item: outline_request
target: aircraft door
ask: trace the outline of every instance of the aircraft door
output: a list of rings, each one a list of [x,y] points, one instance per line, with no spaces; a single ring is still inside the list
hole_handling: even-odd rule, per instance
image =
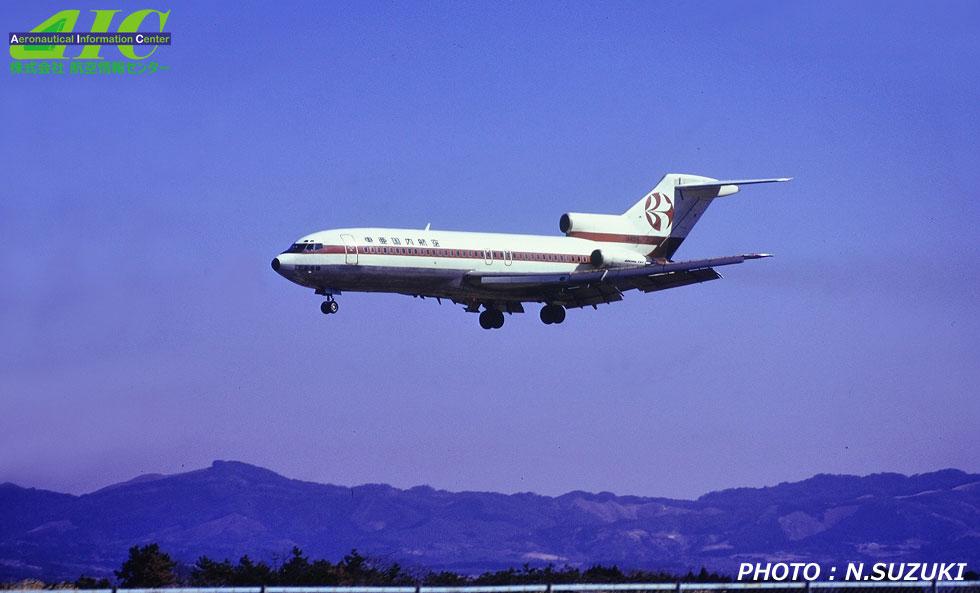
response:
[[[493,263],[493,254],[492,250],[486,249],[483,250],[484,256],[485,264],[490,265]]]
[[[347,264],[356,265],[358,262],[358,257],[357,248],[353,236],[349,234],[342,234],[341,237],[344,244],[345,252],[345,260]]]
[[[503,259],[505,266],[509,266],[512,265],[513,261],[513,255],[511,251],[508,250],[503,252]]]

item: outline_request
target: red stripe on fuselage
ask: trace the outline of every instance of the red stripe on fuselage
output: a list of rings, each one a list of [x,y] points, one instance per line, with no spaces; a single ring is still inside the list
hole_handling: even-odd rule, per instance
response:
[[[484,250],[419,247],[387,246],[374,246],[358,245],[357,250],[357,256],[370,256],[375,255],[386,256],[431,257],[457,259],[467,259],[486,260]],[[490,250],[494,261],[519,261],[565,263],[590,263],[590,254],[561,254],[563,253],[511,251],[509,259],[505,258],[505,250]],[[348,248],[342,245],[324,245],[321,249],[300,252],[296,255],[317,254],[348,254]]]
[[[567,236],[602,242],[611,242],[631,244],[637,244],[658,245],[667,237],[659,237],[640,235],[635,235],[591,232],[580,231],[569,232]]]

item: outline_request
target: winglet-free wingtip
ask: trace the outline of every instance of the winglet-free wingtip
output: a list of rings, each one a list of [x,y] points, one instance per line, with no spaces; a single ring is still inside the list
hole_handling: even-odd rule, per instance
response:
[[[742,257],[746,259],[754,259],[767,258],[774,257],[774,255],[769,253],[753,253],[751,254],[743,254]]]

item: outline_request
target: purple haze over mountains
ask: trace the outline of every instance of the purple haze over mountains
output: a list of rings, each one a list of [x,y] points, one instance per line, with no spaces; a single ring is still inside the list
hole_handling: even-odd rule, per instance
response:
[[[414,568],[449,569],[468,572],[550,562],[586,566],[601,562],[628,568],[663,569],[680,573],[703,566],[733,574],[739,560],[786,559],[836,564],[848,561],[962,561],[977,567],[980,560],[980,475],[951,469],[920,475],[877,474],[863,477],[826,475],[766,488],[741,488],[709,493],[693,501],[573,491],[554,498],[527,493],[449,492],[422,486],[403,490],[380,484],[346,487],[288,479],[268,470],[238,462],[218,461],[209,468],[171,476],[145,476],[79,497],[0,484],[0,578],[75,578],[81,574],[107,575],[122,562],[130,545],[156,542],[182,562],[193,563],[200,555],[237,560],[243,554],[273,562],[298,545],[310,556],[337,560],[352,549]]]

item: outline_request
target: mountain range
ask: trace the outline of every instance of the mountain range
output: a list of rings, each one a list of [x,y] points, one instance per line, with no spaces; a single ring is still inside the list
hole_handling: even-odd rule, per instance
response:
[[[147,475],[80,496],[0,484],[0,582],[23,578],[74,579],[80,575],[109,576],[123,562],[131,545],[156,543],[180,562],[193,563],[200,555],[237,560],[242,554],[276,563],[298,545],[309,557],[336,560],[354,548],[368,555],[411,567],[452,570],[469,574],[531,563],[586,566],[597,563],[678,572],[701,567],[734,574],[740,561],[811,561],[830,564],[852,561],[957,561],[980,567],[980,475],[952,469],[909,476],[887,473],[866,476],[818,475],[803,481],[761,488],[738,488],[709,493],[693,501],[574,491],[555,497],[524,493],[450,492],[423,486],[405,489],[376,484],[348,487],[293,480],[262,468],[234,461],[215,461],[209,468],[173,475]]]

